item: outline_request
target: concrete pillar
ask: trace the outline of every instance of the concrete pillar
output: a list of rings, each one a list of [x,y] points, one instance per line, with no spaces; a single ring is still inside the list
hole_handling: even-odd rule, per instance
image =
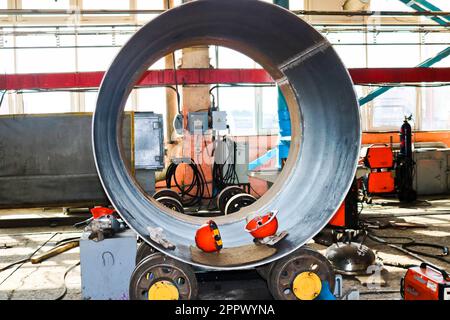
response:
[[[209,86],[197,86],[193,87],[187,87],[183,88],[183,105],[184,113],[200,111],[207,111],[210,107],[210,103]],[[182,49],[182,64],[181,68],[210,68],[209,46],[199,46],[195,47]],[[192,1],[190,0],[183,0],[183,4]]]
[[[183,88],[183,107],[184,113],[200,111],[207,111],[210,107],[210,98],[209,91],[210,87],[207,85],[203,85],[199,86],[191,86]],[[182,49],[182,62],[181,69],[200,68],[210,68],[210,63],[209,50],[208,46],[199,46],[195,47]]]
[[[176,139],[175,138],[173,125],[174,119],[178,112],[178,104],[176,92],[170,88],[166,88],[166,110],[167,118],[166,129],[166,133],[167,143],[170,145],[174,143]],[[165,57],[165,69],[174,69],[174,58],[173,54],[172,54]],[[174,0],[163,0],[165,9],[171,9],[174,5]]]

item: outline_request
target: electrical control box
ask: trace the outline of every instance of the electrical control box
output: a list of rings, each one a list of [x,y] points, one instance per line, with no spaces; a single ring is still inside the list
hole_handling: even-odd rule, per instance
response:
[[[204,134],[209,128],[209,123],[208,112],[190,112],[188,115],[188,128],[190,133],[193,134]]]
[[[224,111],[213,111],[212,114],[212,122],[213,122],[212,126],[213,130],[217,130],[218,131],[223,130],[227,130],[227,113]]]
[[[163,118],[161,114],[156,114],[152,112],[141,112],[134,114],[134,133],[135,169],[155,170],[160,170],[164,168],[164,141],[163,122]]]
[[[239,181],[239,183],[248,183],[249,181],[248,173],[249,155],[249,146],[248,142],[237,142],[236,147],[236,166],[235,164],[236,171]]]
[[[414,160],[416,164],[414,175],[414,187],[418,194],[419,195],[427,195],[450,194],[450,149],[430,149],[424,148],[422,149],[416,149],[413,153]]]

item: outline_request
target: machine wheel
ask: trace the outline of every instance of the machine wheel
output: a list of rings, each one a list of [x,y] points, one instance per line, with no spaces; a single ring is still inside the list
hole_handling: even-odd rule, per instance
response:
[[[182,202],[182,197],[175,191],[171,189],[161,189],[153,194],[153,198],[156,200],[163,197],[169,197],[174,198],[180,202],[181,204]]]
[[[225,208],[228,201],[234,196],[238,194],[242,194],[245,193],[242,188],[241,188],[237,186],[228,186],[221,191],[217,197],[216,203],[217,207],[223,215],[224,213],[225,215]]]
[[[272,267],[274,265],[272,262],[271,264],[267,264],[256,268],[257,273],[264,279],[267,281]]]
[[[184,209],[183,206],[180,201],[179,201],[175,198],[167,196],[163,197],[161,197],[157,199],[156,200],[164,206],[172,210],[180,213],[184,213]]]
[[[249,206],[255,202],[256,202],[256,198],[249,194],[241,193],[243,194],[238,194],[230,198],[225,207],[225,215],[231,214],[237,212],[242,208]]]
[[[141,261],[136,267],[131,276],[129,292],[130,300],[192,300],[196,298],[198,290],[197,280],[191,266],[188,265],[166,256],[161,253],[155,253]]]
[[[273,297],[277,300],[313,300],[319,295],[322,287],[322,282],[327,281],[331,291],[334,291],[335,281],[335,274],[331,263],[321,254],[309,248],[303,247],[284,258],[273,263],[267,280],[269,289]]]
[[[136,253],[136,265],[138,265],[142,260],[151,255],[157,252],[157,250],[148,244],[144,241],[139,245],[139,246]]]

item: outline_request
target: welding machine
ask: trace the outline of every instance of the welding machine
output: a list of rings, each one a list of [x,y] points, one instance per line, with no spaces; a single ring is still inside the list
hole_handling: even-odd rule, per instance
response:
[[[450,300],[450,278],[447,272],[439,268],[428,263],[423,263],[418,267],[413,267],[408,270],[404,278],[402,278],[401,285],[401,293],[404,300]]]

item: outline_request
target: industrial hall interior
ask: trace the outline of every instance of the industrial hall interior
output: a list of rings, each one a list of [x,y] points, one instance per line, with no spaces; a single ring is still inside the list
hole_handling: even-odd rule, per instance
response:
[[[302,304],[309,300],[450,300],[450,0],[0,0],[0,305],[6,300],[191,300],[176,303],[187,316],[184,303],[234,301],[233,316],[245,301],[265,301],[249,308],[251,314],[267,314],[284,299]]]

